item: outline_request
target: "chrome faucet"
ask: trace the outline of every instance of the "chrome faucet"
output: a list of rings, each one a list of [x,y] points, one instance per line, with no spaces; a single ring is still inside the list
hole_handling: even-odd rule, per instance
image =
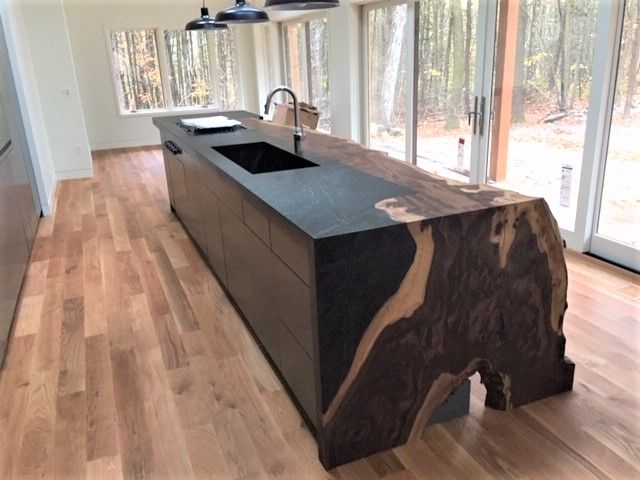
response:
[[[294,144],[296,152],[299,152],[300,148],[300,143],[304,138],[304,134],[303,127],[300,121],[300,115],[298,99],[296,94],[290,87],[282,85],[275,88],[268,94],[264,109],[264,114],[268,115],[273,96],[279,92],[285,92],[290,94],[293,100],[294,108]]]

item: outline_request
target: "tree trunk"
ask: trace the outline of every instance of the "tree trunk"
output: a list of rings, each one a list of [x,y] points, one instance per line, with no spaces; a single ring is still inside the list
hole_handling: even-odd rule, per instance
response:
[[[631,48],[631,53],[627,75],[627,93],[624,108],[623,118],[627,118],[630,114],[637,88],[637,79],[639,67],[638,62],[640,54],[640,1],[637,0],[637,9],[636,18],[633,41]]]
[[[471,72],[470,68],[471,58],[472,22],[472,0],[467,0],[466,9],[466,23],[464,57],[464,105],[466,113],[471,111],[470,102],[471,91],[470,90]]]
[[[394,111],[394,102],[398,80],[398,76],[402,51],[402,46],[404,37],[406,20],[405,10],[399,6],[393,8],[387,53],[387,59],[381,84],[381,94],[383,118],[387,126],[391,124]]]
[[[526,79],[525,68],[525,58],[526,44],[525,46],[528,19],[527,2],[523,0],[520,4],[518,17],[519,21],[518,32],[518,39],[516,49],[514,86],[513,92],[512,123],[520,123],[525,121],[525,83]]]
[[[460,117],[459,110],[461,105],[463,84],[464,66],[463,27],[462,22],[462,8],[459,1],[455,0],[451,2],[451,30],[453,61],[451,83],[451,92],[446,124],[445,129],[455,129],[460,127]]]

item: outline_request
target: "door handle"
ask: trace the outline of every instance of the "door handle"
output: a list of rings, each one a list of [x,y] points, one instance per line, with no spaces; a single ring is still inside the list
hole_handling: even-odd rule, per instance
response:
[[[474,98],[474,107],[473,111],[468,112],[468,125],[472,125],[472,134],[475,135],[477,130],[477,126],[478,106],[478,98],[476,95]]]
[[[476,114],[480,117],[478,122],[479,128],[478,128],[480,136],[484,135],[485,111],[486,102],[486,98],[483,96],[481,99],[480,103],[479,112]]]

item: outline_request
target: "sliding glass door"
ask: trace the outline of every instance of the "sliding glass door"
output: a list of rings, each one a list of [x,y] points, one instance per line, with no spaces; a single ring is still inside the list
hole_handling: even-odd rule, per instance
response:
[[[602,157],[603,162],[598,177],[598,192],[595,210],[590,250],[601,257],[607,258],[636,270],[640,270],[640,85],[640,0],[627,0],[624,10],[620,12],[619,31],[617,42],[617,64],[612,67],[612,87],[608,115],[608,135],[603,144]]]
[[[547,200],[569,249],[589,251],[640,270],[640,43],[640,0],[451,0],[387,1],[362,6],[363,47],[366,113],[363,139],[370,147],[387,152],[392,157],[414,163],[425,170],[462,182],[485,183]]]
[[[428,171],[462,182],[479,182],[481,175],[476,160],[487,144],[486,115],[484,111],[486,96],[482,94],[491,79],[490,70],[484,67],[491,64],[492,56],[490,22],[486,21],[492,3],[479,0],[425,0],[420,2],[408,1],[386,1],[366,5],[363,9],[364,48],[367,116],[364,127],[366,143],[372,148],[384,151],[394,158],[411,162]]]
[[[433,0],[421,2],[418,18],[418,58],[417,123],[417,165],[425,170],[450,178],[466,182],[470,180],[472,142],[474,141],[474,131],[479,133],[480,121],[473,113],[479,110],[481,81],[478,77],[476,70],[481,71],[483,58],[476,59],[475,55],[478,51],[478,0]]]
[[[594,43],[599,0],[560,0],[553,2],[542,0],[504,0],[499,2],[491,109],[491,140],[488,158],[487,181],[499,187],[545,198],[561,228],[567,231],[574,230],[585,140],[591,81],[594,59]]]
[[[407,129],[408,121],[407,88],[411,88],[410,81],[412,74],[408,69],[407,46],[409,36],[413,34],[413,30],[410,26],[413,15],[409,10],[409,2],[394,3],[385,2],[365,6],[364,23],[366,34],[365,46],[368,114],[366,129],[368,144],[371,148],[384,151],[396,159],[407,160]]]

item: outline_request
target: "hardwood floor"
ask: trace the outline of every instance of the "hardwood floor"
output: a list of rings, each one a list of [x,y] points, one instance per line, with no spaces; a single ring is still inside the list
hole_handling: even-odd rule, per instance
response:
[[[565,322],[568,355],[577,363],[574,391],[504,413],[483,408],[484,389],[474,376],[470,416],[426,429],[420,441],[326,472],[318,462],[316,443],[239,317],[169,208],[160,149],[133,149],[94,155],[94,178],[59,182],[55,214],[41,221],[0,383],[0,479],[23,478],[285,479],[552,478],[640,478],[640,277],[582,255],[567,253],[570,275],[568,312]]]

